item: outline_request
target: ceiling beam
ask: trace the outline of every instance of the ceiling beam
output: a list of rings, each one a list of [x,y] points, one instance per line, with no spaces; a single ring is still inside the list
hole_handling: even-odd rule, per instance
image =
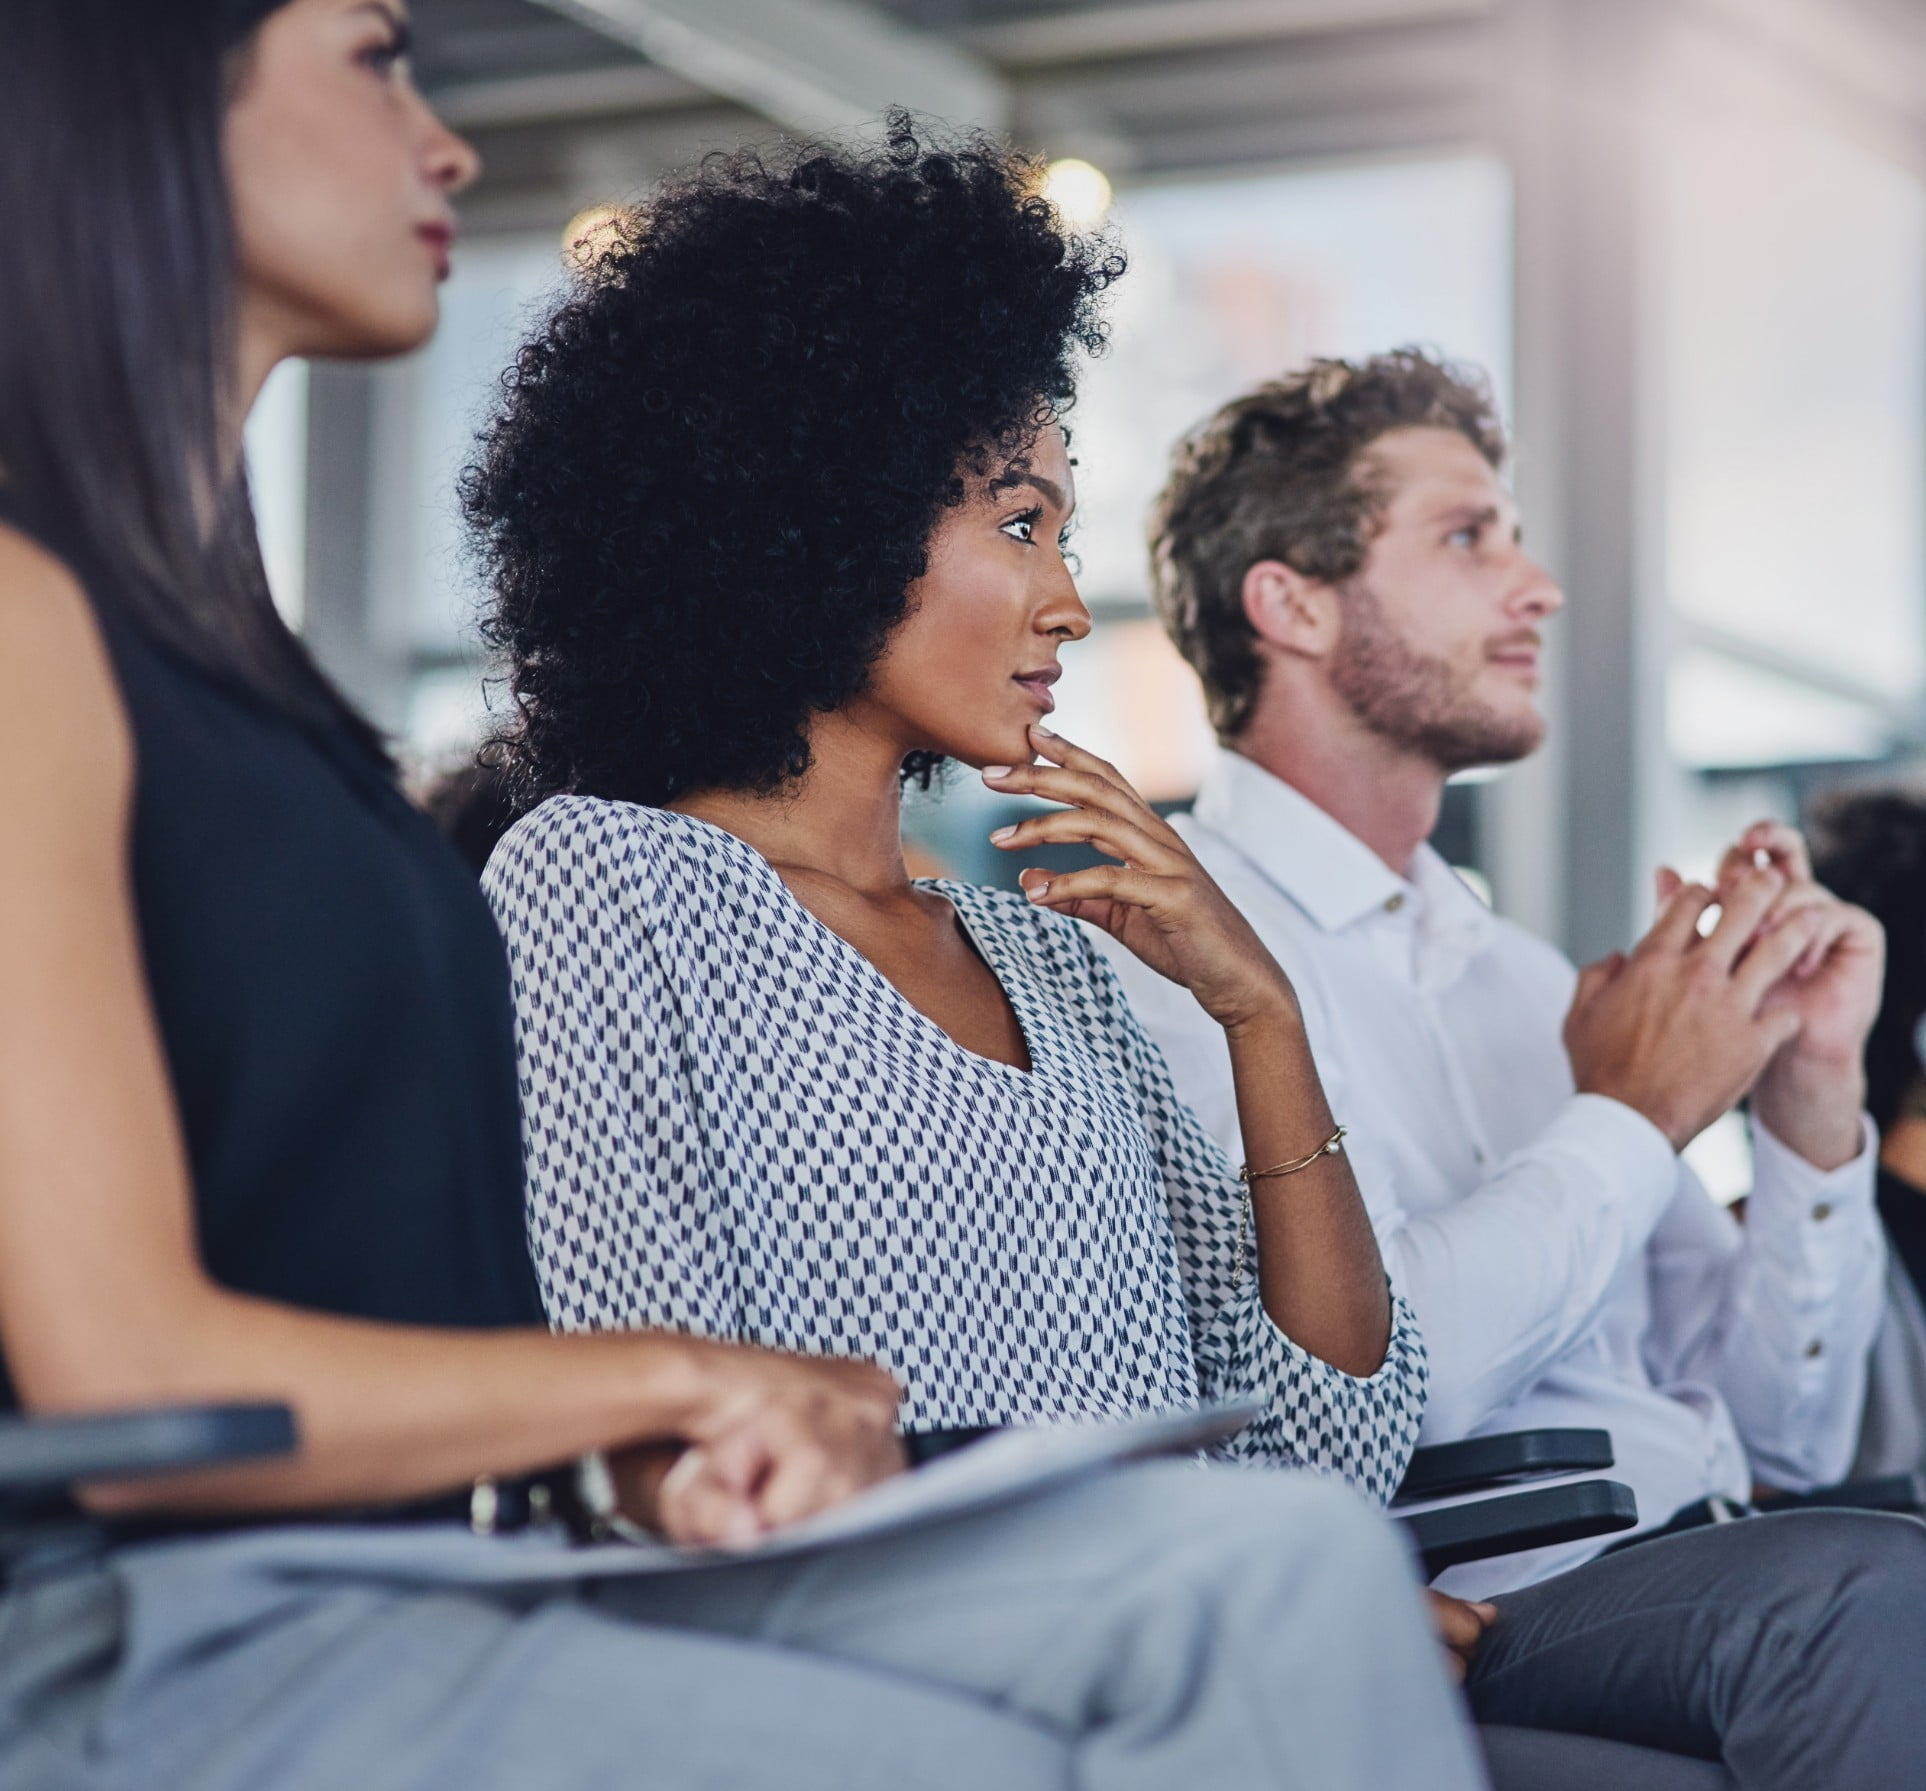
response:
[[[1484,18],[1495,10],[1495,0],[1133,0],[1127,4],[1040,14],[969,27],[959,33],[962,41],[1003,68],[1018,70],[1311,35]]]
[[[891,104],[959,124],[999,130],[1009,124],[1012,108],[1011,93],[1000,75],[977,56],[856,0],[539,0],[540,4],[587,24],[710,92],[736,100],[790,130],[808,134],[846,131],[874,121]]]
[[[438,115],[458,130],[477,130],[657,111],[709,101],[710,93],[663,67],[639,62],[606,68],[540,73],[472,81],[437,88],[430,94]]]

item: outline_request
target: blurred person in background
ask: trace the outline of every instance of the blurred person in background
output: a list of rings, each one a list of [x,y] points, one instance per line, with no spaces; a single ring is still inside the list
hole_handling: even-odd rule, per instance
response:
[[[1843,793],[1819,804],[1813,818],[1816,877],[1832,893],[1872,913],[1886,932],[1887,952],[1880,1008],[1866,1043],[1867,1107],[1881,1135],[1876,1200],[1890,1248],[1885,1318],[1874,1346],[1855,1478],[1926,1471],[1926,798],[1903,789]]]
[[[1647,1526],[1684,1532],[1604,1554],[1586,1543],[1456,1569],[1443,1583],[1498,1605],[1467,1682],[1480,1719],[1619,1736],[1723,1759],[1744,1786],[1902,1786],[1926,1767],[1907,1691],[1926,1644],[1926,1529],[1905,1518],[1806,1512],[1725,1525],[1758,1481],[1803,1490],[1839,1479],[1850,1466],[1883,1280],[1860,1052],[1879,995],[1879,926],[1816,885],[1795,832],[1761,824],[1733,845],[1712,888],[1660,875],[1660,918],[1638,945],[1579,975],[1558,952],[1490,912],[1426,844],[1452,773],[1524,758],[1545,733],[1537,702],[1541,633],[1563,596],[1523,547],[1497,418],[1483,380],[1406,350],[1362,362],[1323,361],[1229,403],[1181,444],[1151,527],[1157,601],[1172,638],[1200,676],[1220,743],[1193,811],[1174,825],[1287,969],[1395,1283],[1410,1296],[1431,1350],[1427,1443],[1536,1426],[1606,1427]],[[1232,1136],[1233,1104],[1222,1042],[1187,991],[1113,950],[1117,971],[1188,1099],[1221,1139]],[[1749,1091],[1758,1171],[1743,1229],[1713,1201],[1677,1153]],[[1252,1190],[1257,1219],[1287,1191]]]
[[[265,590],[241,466],[241,420],[272,366],[290,354],[365,359],[412,350],[430,334],[472,153],[427,110],[409,79],[407,18],[394,0],[9,0],[0,83],[0,655],[12,673],[0,724],[0,1405],[41,1413],[242,1398],[290,1402],[302,1445],[283,1461],[85,1490],[97,1547],[10,1556],[0,1607],[0,1781],[11,1788],[776,1785],[1471,1786],[1476,1776],[1399,1550],[1347,1494],[1144,1467],[979,1516],[784,1562],[623,1581],[633,1548],[579,1548],[539,1515],[545,1502],[693,1542],[744,1541],[835,1504],[901,1468],[896,1386],[881,1368],[658,1333],[556,1338],[545,1325],[524,1231],[511,1014],[501,943],[471,876],[399,789],[383,746],[280,624]]]

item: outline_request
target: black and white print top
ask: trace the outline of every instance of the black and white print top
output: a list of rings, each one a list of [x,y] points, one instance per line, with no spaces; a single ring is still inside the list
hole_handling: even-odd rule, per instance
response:
[[[1011,894],[945,881],[925,885],[946,898],[1011,1000],[1034,1066],[1026,1072],[962,1049],[794,898],[766,859],[732,834],[689,816],[615,801],[565,796],[546,801],[500,842],[484,880],[512,957],[532,1249],[552,1322],[564,1330],[659,1326],[807,1352],[881,1360],[903,1381],[906,1428],[969,1426],[1189,1408],[1202,1397],[1261,1396],[1268,1408],[1227,1453],[1336,1471],[1383,1502],[1395,1491],[1415,1442],[1426,1388],[1423,1343],[1401,1298],[1387,1360],[1370,1379],[1352,1378],[1296,1346],[1268,1320],[1249,1273],[1233,1285],[1242,1188],[1220,1148],[1174,1095],[1164,1060],[1138,1027],[1107,962],[1078,925]]]

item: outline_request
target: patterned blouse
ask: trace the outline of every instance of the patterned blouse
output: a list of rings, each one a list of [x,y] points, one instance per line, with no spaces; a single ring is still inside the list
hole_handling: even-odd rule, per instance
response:
[[[762,855],[727,831],[669,810],[567,796],[546,801],[501,841],[484,881],[509,946],[515,991],[532,1248],[552,1321],[563,1330],[661,1326],[806,1352],[881,1360],[904,1382],[906,1428],[971,1426],[1188,1408],[1203,1398],[1260,1397],[1267,1409],[1226,1453],[1335,1471],[1386,1502],[1413,1450],[1424,1398],[1425,1357],[1411,1312],[1399,1298],[1388,1359],[1369,1380],[1350,1377],[1296,1346],[1265,1315],[1252,1274],[1235,1281],[1242,1186],[1219,1148],[1174,1094],[1164,1061],[1136,1023],[1107,962],[1078,925],[1007,893],[944,881],[923,885],[946,898],[1013,1004],[1034,1067],[1027,1072],[962,1049],[795,899]]]

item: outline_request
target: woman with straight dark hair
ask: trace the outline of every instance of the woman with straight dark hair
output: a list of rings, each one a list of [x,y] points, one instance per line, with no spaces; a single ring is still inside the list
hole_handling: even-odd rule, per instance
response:
[[[499,938],[465,868],[398,792],[380,742],[324,681],[267,603],[240,467],[241,419],[273,364],[290,355],[375,358],[426,339],[473,157],[414,93],[399,0],[8,0],[0,66],[0,638],[10,689],[0,722],[0,1403],[38,1413],[250,1397],[291,1402],[303,1442],[286,1461],[85,1490],[97,1547],[14,1558],[0,1602],[0,1781],[9,1787],[672,1786],[1471,1786],[1476,1779],[1397,1548],[1335,1488],[1205,1480],[1180,1467],[1140,1467],[989,1513],[793,1559],[625,1578],[634,1548],[574,1546],[542,1511],[582,1500],[683,1542],[737,1543],[830,1506],[900,1467],[895,1386],[879,1368],[658,1333],[562,1339],[545,1331],[523,1229],[509,994]]]

